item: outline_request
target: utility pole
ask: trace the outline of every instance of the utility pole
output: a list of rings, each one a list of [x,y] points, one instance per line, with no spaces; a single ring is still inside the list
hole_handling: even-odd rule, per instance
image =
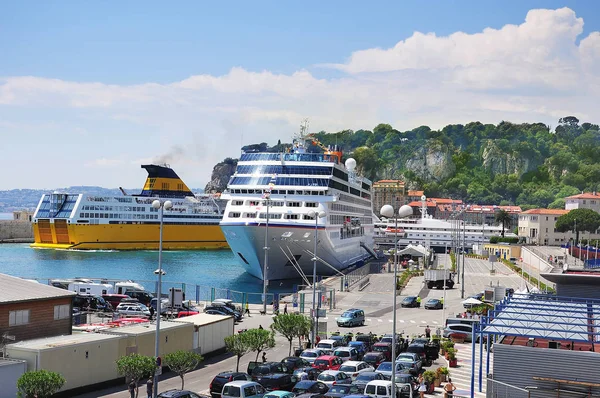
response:
[[[462,274],[461,278],[462,282],[461,287],[461,299],[464,299],[465,282],[464,279],[465,261],[465,257],[464,248],[466,244],[466,227],[464,221],[464,212],[463,214],[463,243],[462,264],[462,268],[461,270]]]

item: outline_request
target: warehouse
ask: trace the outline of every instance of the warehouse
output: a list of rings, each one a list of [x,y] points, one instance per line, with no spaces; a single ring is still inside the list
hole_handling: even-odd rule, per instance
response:
[[[194,329],[192,347],[194,351],[200,354],[205,355],[225,348],[224,338],[233,334],[234,330],[234,318],[230,316],[214,315],[201,313],[201,314],[194,315],[177,319],[175,322],[179,322],[193,325]]]

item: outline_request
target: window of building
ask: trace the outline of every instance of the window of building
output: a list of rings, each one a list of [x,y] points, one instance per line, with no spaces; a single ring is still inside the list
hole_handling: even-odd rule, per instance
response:
[[[300,215],[298,214],[285,214],[285,219],[290,220],[296,220],[300,218]]]
[[[241,213],[239,212],[230,212],[229,215],[230,218],[239,218],[241,215]]]
[[[70,313],[71,313],[69,304],[66,304],[62,305],[55,305],[54,308],[54,320],[58,320],[71,318],[70,317]]]
[[[317,203],[313,202],[306,202],[305,205],[305,207],[316,208],[318,206]]]
[[[10,311],[9,314],[9,326],[14,326],[25,325],[29,323],[29,320],[30,310],[17,310],[15,311]]]
[[[233,200],[232,203],[233,206],[241,206],[243,205],[243,201],[241,200]]]
[[[287,206],[290,207],[301,207],[301,202],[287,202]]]

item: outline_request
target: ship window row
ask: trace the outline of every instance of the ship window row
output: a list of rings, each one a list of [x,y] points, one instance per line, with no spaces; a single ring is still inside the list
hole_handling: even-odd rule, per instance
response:
[[[332,167],[312,166],[303,166],[269,165],[241,165],[237,167],[235,174],[248,174],[293,175],[332,175]]]
[[[298,161],[321,162],[333,162],[337,157],[331,155],[307,153],[302,154],[294,153],[245,153],[240,156],[240,161],[282,161],[280,160],[289,161]]]
[[[357,227],[361,225],[373,224],[372,217],[360,217],[345,215],[333,214],[329,214],[329,220],[330,224],[335,225],[342,225],[340,224],[347,225],[353,227]]]
[[[335,203],[331,204],[331,210],[335,211],[339,211],[356,213],[361,214],[368,215],[372,214],[372,210],[370,209],[366,209],[352,206],[338,203]]]
[[[288,202],[273,200],[268,200],[269,207],[284,207],[284,206],[297,208],[302,207],[314,208],[318,207],[318,203],[314,202],[289,201]],[[267,200],[247,200],[245,203],[248,206],[267,206]],[[243,206],[245,202],[240,200],[232,200],[232,206]]]
[[[287,214],[269,212],[268,216],[269,220],[277,220],[281,219],[290,220],[314,220],[314,218],[306,214],[285,213]],[[267,219],[267,213],[265,212],[255,213],[257,212],[248,212],[244,213],[236,212],[231,212],[227,215],[231,218],[244,218],[253,219],[257,218],[265,220]]]
[[[340,193],[339,195],[340,201],[345,202],[347,202],[355,204],[362,205],[366,207],[371,208],[371,202],[368,200],[352,196],[346,194]]]
[[[147,221],[149,222],[141,221],[109,221],[109,224],[126,225],[126,224],[145,225],[159,225],[161,221]],[[166,221],[162,223],[165,225],[195,225],[193,226],[200,225],[216,225],[216,222],[203,222],[199,221],[189,222],[168,222]],[[97,224],[97,222],[93,222],[96,220],[91,220],[91,224]]]
[[[133,199],[130,197],[87,197],[86,200],[92,202],[108,202],[117,201],[121,203],[132,203]]]
[[[340,239],[346,239],[356,237],[364,236],[364,227],[350,227],[348,224],[347,226],[340,228]]]
[[[108,213],[93,213],[83,212],[79,213],[79,217],[86,218],[99,218],[120,219],[158,219],[158,215],[148,214],[130,214]]]
[[[274,178],[270,177],[237,177],[233,176],[229,184],[230,185],[259,185],[266,186],[272,183],[277,186],[286,186],[327,187],[329,179],[325,178],[313,178],[291,177],[278,177]]]
[[[81,210],[110,211],[114,211],[137,212],[145,212],[148,208],[136,206],[116,206],[94,205],[84,205]],[[156,211],[158,210],[150,207],[150,211]]]
[[[327,194],[327,192],[322,190],[321,191],[301,190],[270,190],[269,195],[306,195],[323,196]],[[230,192],[234,194],[260,194],[260,195],[264,194],[266,190],[260,189],[230,189]]]

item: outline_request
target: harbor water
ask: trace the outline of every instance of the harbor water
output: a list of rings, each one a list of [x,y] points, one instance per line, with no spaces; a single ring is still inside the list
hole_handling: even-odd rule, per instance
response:
[[[36,279],[43,283],[48,283],[48,279],[84,278],[139,281],[150,291],[155,291],[156,276],[154,272],[158,267],[158,251],[87,251],[40,249],[30,248],[28,244],[0,244],[0,273],[31,279]],[[262,281],[247,274],[244,268],[236,260],[232,252],[228,250],[219,251],[163,251],[163,268],[166,274],[163,278],[163,291],[171,287],[181,287],[185,289],[187,298],[192,299],[197,298],[201,301],[209,300],[212,294],[222,297],[230,294],[233,300],[242,301],[241,293],[251,293],[249,297],[251,302],[261,302]],[[293,280],[283,285],[278,282],[269,288],[269,292],[277,293],[292,292]]]

